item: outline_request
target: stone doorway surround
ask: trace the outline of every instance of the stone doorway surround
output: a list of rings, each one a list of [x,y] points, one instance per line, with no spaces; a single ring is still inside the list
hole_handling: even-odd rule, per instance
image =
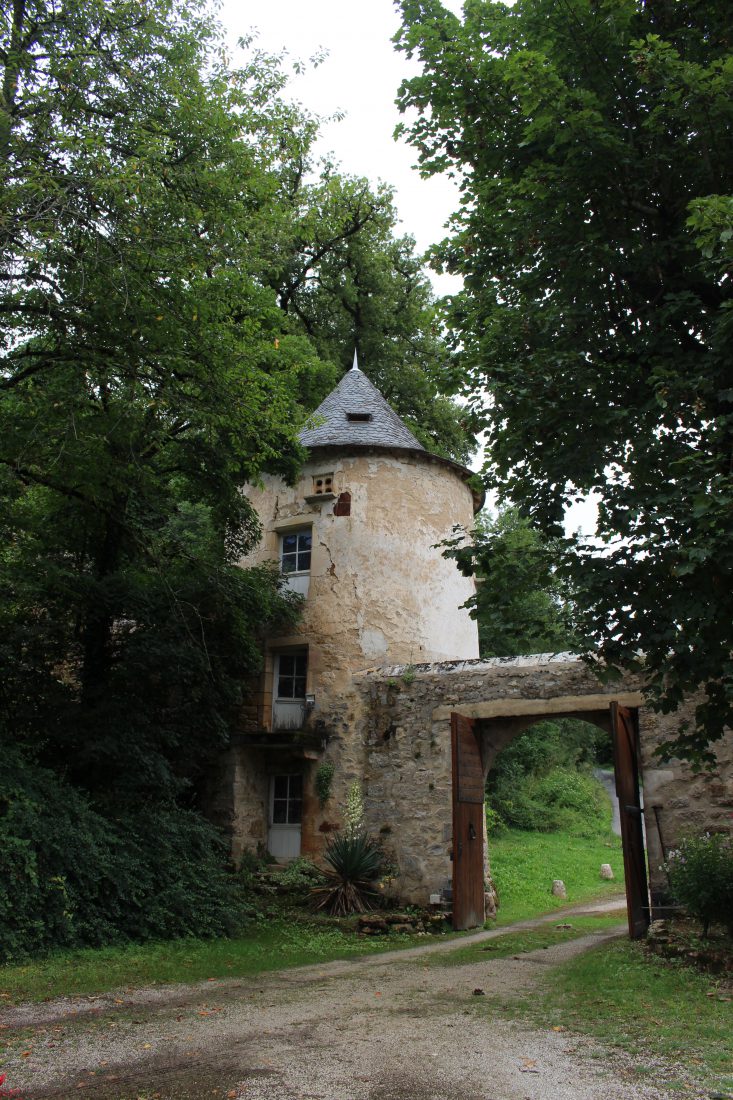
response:
[[[610,703],[614,701],[638,711],[652,908],[659,909],[666,900],[666,882],[661,867],[665,853],[684,833],[709,829],[733,832],[733,736],[730,732],[718,748],[718,774],[695,776],[689,766],[677,761],[660,765],[653,751],[693,711],[693,703],[672,715],[658,715],[645,706],[639,681],[631,678],[604,684],[581,658],[570,654],[543,654],[516,658],[446,662],[369,669],[353,677],[355,719],[362,749],[365,811],[369,829],[383,841],[399,869],[399,888],[402,899],[423,905],[451,881],[452,796],[450,716],[453,711],[477,720],[486,769],[505,745],[542,718],[574,717],[610,729]]]

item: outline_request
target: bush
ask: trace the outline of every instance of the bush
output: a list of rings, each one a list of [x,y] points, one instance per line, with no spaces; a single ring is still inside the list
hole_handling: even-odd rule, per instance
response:
[[[309,890],[322,879],[322,874],[311,860],[306,857],[297,857],[286,864],[283,868],[273,872],[270,877],[272,882],[293,892]]]
[[[716,834],[705,833],[701,836],[683,838],[678,848],[669,852],[664,866],[673,896],[691,915],[702,922],[704,937],[708,936],[711,922],[726,925],[729,934],[733,935],[733,847],[729,838]]]
[[[582,722],[564,719],[539,723],[514,740],[500,753],[488,777],[487,792],[491,808],[506,825],[528,831],[548,832],[566,830],[580,836],[595,836],[608,830],[610,823],[610,803],[602,787],[590,774],[590,768],[607,755],[609,738],[605,732]]]
[[[596,836],[607,831],[610,823],[610,802],[601,785],[591,775],[564,768],[555,768],[545,775],[505,774],[490,796],[494,814],[508,825],[528,831],[552,832],[562,830],[581,836]]]
[[[66,948],[185,936],[203,937],[230,933],[238,926],[244,901],[226,867],[227,849],[217,832],[195,812],[172,805],[139,808],[137,815],[127,812],[111,819],[101,814],[88,798],[49,771],[27,761],[11,749],[3,757],[3,788],[0,797],[0,962],[16,961],[60,947]]]

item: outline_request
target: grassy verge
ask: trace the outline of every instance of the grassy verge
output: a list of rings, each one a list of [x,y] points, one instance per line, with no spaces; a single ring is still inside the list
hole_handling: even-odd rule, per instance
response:
[[[284,915],[255,926],[240,938],[207,940],[182,940],[55,953],[47,958],[16,966],[0,968],[0,1006],[27,1000],[36,1001],[61,996],[94,994],[114,989],[222,978],[242,977],[276,969],[318,963],[416,945],[414,936],[393,934],[389,939],[356,937],[352,930],[334,925],[326,927],[304,919]]]
[[[564,832],[542,833],[511,829],[489,841],[489,857],[500,900],[498,924],[503,925],[566,906],[597,899],[609,899],[623,894],[623,865],[620,839],[611,833],[592,838],[579,837]],[[552,897],[551,890],[553,879],[562,879],[567,889],[567,900]],[[599,879],[601,863],[611,863],[616,879],[610,882]]]
[[[558,925],[553,922],[534,929],[527,929],[502,935],[488,941],[461,946],[452,951],[421,959],[421,965],[435,966],[453,966],[477,963],[484,963],[540,949],[547,949],[558,944],[579,938],[593,932],[604,931],[620,925],[619,914],[600,914],[596,916],[578,917],[574,916]]]
[[[626,1051],[634,1056],[638,1077],[659,1072],[658,1059],[665,1059],[665,1087],[684,1094],[691,1082],[710,1090],[712,1096],[728,1097],[733,1095],[733,1001],[715,979],[679,964],[662,962],[646,954],[642,945],[621,940],[594,949],[552,970],[544,993],[529,1000],[510,1000],[497,1007],[514,1015],[521,1015],[542,1028],[580,1033],[598,1038],[605,1046]]]

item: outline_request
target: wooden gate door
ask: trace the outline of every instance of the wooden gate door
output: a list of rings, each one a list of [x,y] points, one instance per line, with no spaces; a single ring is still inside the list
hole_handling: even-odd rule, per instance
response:
[[[616,791],[618,795],[626,887],[629,933],[632,939],[642,938],[646,934],[650,920],[649,899],[640,792],[638,725],[636,713],[612,701],[611,706],[611,725],[613,744]]]
[[[480,749],[475,733],[473,721],[454,712],[451,716],[453,802],[453,928],[459,930],[483,925],[485,917],[484,902],[484,854],[483,849],[484,775]]]

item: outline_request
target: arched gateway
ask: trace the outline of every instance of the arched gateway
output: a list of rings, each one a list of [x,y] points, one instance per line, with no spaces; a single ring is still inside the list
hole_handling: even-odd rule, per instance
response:
[[[666,851],[683,833],[708,828],[730,830],[733,804],[733,740],[730,735],[719,749],[719,774],[695,776],[684,763],[660,764],[653,753],[658,744],[678,728],[686,713],[664,716],[648,710],[634,680],[604,684],[580,658],[569,655],[540,655],[506,659],[461,661],[374,669],[353,677],[364,756],[364,784],[368,823],[375,833],[387,836],[399,867],[402,896],[423,904],[429,895],[453,888],[456,924],[465,928],[483,922],[483,879],[486,844],[483,816],[483,783],[496,756],[516,735],[543,718],[574,717],[593,723],[612,732],[621,816],[631,936],[643,935],[652,912],[664,901],[666,882],[661,867]],[[645,824],[647,858],[644,851],[642,816]]]

